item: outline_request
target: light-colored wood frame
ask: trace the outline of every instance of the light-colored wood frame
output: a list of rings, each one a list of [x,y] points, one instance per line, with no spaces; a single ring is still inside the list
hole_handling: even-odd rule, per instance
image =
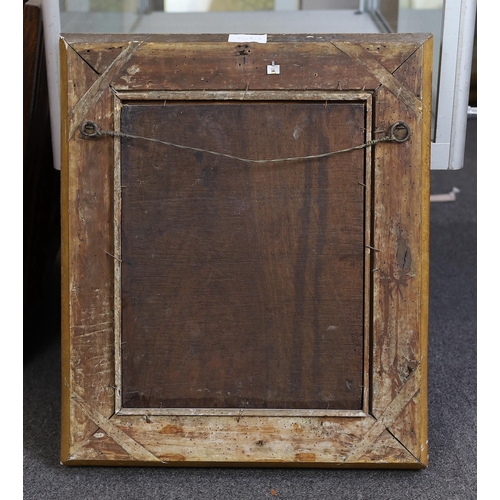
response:
[[[267,44],[236,44],[227,42],[227,35],[180,36],[68,35],[61,38],[62,156],[62,434],[61,461],[69,465],[209,465],[421,468],[427,466],[427,359],[430,121],[432,37],[421,35],[381,35],[269,36]],[[121,101],[125,100],[328,100],[364,100],[370,113],[366,125],[366,141],[376,139],[396,122],[405,121],[411,130],[411,139],[403,143],[381,143],[366,149],[365,383],[364,412],[350,412],[331,410],[168,410],[150,409],[127,411],[120,407],[120,307],[120,137],[83,140],[78,131],[83,121],[92,120],[104,129],[119,131]],[[281,75],[266,75],[265,67],[273,61],[282,66]]]

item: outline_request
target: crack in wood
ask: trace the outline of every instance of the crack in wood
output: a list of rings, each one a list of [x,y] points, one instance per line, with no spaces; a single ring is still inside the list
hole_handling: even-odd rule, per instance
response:
[[[386,428],[387,432],[392,436],[394,440],[398,442],[401,446],[403,448],[414,458],[416,462],[417,462],[424,467],[425,467],[424,463],[406,446],[405,445],[401,440],[397,438],[393,432],[388,428]]]
[[[100,74],[84,57],[71,45],[68,46],[68,47],[73,50],[76,55],[97,75],[101,75]]]

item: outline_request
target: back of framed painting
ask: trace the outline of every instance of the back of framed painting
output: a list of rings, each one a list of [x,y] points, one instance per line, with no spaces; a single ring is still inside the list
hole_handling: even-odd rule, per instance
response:
[[[427,463],[427,334],[430,110],[432,39],[426,35],[270,35],[264,43],[229,42],[227,35],[180,36],[70,35],[61,38],[63,98],[62,156],[63,244],[63,411],[62,462],[69,465],[281,465],[336,467],[425,467]]]

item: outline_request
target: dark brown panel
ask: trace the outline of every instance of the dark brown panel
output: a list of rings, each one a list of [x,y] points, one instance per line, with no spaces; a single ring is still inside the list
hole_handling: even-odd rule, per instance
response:
[[[24,351],[25,359],[39,352],[41,348],[57,339],[59,332],[59,270],[58,253],[60,245],[60,215],[59,204],[60,174],[53,166],[46,67],[41,9],[31,3],[24,3],[23,12],[23,311]]]
[[[137,139],[123,138],[122,143],[122,342],[123,403],[125,407],[210,407],[362,409],[363,339],[364,199],[364,152],[359,150],[320,159],[282,163],[250,164],[206,153],[190,151]],[[255,159],[312,155],[364,143],[365,108],[363,103],[274,102],[235,103],[185,102],[156,105],[125,105],[122,110],[122,132]]]

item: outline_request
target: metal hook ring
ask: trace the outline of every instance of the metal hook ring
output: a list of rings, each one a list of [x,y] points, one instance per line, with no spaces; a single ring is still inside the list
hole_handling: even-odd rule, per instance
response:
[[[82,123],[80,127],[80,131],[83,136],[87,138],[91,138],[96,137],[101,135],[101,133],[100,129],[96,123],[92,121],[87,121]]]
[[[409,126],[403,121],[398,121],[391,126],[390,131],[390,138],[396,142],[401,143],[406,141],[410,139],[411,135],[411,131]]]

